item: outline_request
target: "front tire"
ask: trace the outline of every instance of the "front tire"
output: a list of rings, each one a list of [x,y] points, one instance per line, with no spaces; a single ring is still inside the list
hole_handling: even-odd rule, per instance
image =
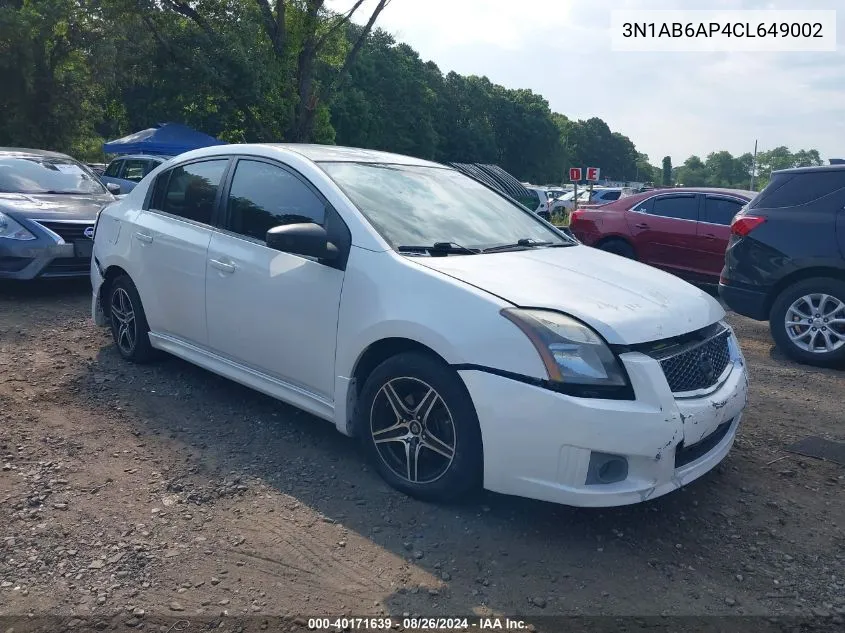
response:
[[[845,363],[845,282],[831,278],[812,278],[795,283],[782,291],[774,301],[770,314],[770,329],[777,346],[787,355],[798,362],[818,366],[836,366]]]
[[[122,275],[113,281],[109,288],[108,315],[112,335],[119,353],[124,359],[137,363],[144,363],[154,359],[156,352],[149,342],[149,329],[139,294],[132,280],[126,275]]]
[[[416,352],[409,352],[396,355],[384,361],[368,377],[361,392],[356,415],[356,426],[366,452],[383,478],[393,487],[414,497],[434,501],[448,501],[462,496],[481,484],[483,464],[482,440],[477,416],[469,394],[457,373],[447,365],[433,356]]]

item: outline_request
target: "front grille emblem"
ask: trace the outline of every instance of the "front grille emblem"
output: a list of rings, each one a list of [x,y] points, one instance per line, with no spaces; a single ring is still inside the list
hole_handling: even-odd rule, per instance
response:
[[[83,233],[86,238],[93,239],[94,237],[94,227],[90,226],[85,228]]]

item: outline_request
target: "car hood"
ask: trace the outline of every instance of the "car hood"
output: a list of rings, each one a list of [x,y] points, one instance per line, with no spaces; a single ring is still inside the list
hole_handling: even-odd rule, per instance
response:
[[[29,219],[94,221],[99,210],[104,206],[114,201],[114,197],[110,195],[72,195],[20,194],[0,193],[0,211]]]
[[[476,255],[460,255],[445,257],[416,257],[414,261],[491,293],[519,307],[553,309],[570,315],[588,324],[599,332],[611,344],[633,344],[658,340],[680,335],[705,327],[724,317],[725,312],[717,301],[705,292],[672,275],[637,262],[581,245],[567,247],[537,249]]]

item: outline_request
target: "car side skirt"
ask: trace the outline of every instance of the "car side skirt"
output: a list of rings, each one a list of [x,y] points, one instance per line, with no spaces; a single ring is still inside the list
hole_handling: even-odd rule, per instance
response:
[[[215,373],[306,411],[318,417],[334,423],[335,417],[333,403],[311,392],[228,359],[169,335],[150,332],[149,336],[151,345],[155,348],[167,352]]]

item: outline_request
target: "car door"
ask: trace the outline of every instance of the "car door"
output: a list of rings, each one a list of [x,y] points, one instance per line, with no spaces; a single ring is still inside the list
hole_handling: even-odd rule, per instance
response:
[[[131,226],[131,259],[135,264],[135,270],[130,271],[141,296],[150,328],[155,333],[206,347],[208,340],[205,314],[206,304],[205,296],[206,258],[222,181],[230,160],[226,157],[216,157],[182,164],[159,174],[151,188],[145,208],[138,213]]]
[[[746,203],[746,200],[718,194],[705,194],[704,199],[703,212],[697,226],[698,248],[702,254],[702,265],[703,273],[709,277],[718,280],[724,265],[725,253],[730,236],[730,224],[734,217]]]
[[[207,259],[206,281],[209,342],[212,350],[241,364],[329,400],[334,399],[334,369],[338,315],[345,264],[330,265],[308,257],[273,250],[265,245],[266,231],[276,226],[293,223],[312,222],[325,226],[332,242],[349,241],[348,228],[319,192],[300,175],[278,163],[250,157],[239,159],[234,167],[226,193],[222,230],[212,236]]]
[[[699,195],[694,193],[677,193],[652,197],[635,206],[626,216],[638,259],[651,265],[685,276],[694,275],[701,267],[700,256],[695,251],[696,247]]]

